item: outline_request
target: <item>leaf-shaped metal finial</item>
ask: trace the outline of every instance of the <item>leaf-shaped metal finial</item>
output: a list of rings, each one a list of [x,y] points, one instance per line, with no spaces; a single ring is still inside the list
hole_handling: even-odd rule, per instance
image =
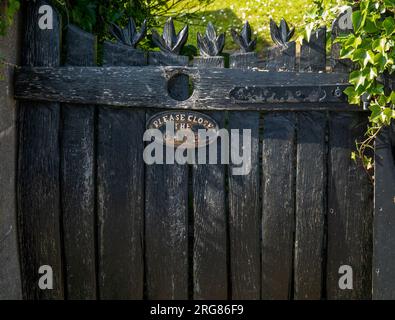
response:
[[[136,49],[137,44],[146,36],[147,27],[146,25],[147,23],[145,19],[142,25],[141,24],[140,32],[138,32],[135,23],[134,19],[130,17],[128,23],[128,25],[123,29],[121,28],[117,25],[113,23],[111,25],[110,31],[113,36],[120,42],[126,45],[131,46]]]
[[[294,34],[295,30],[293,26],[290,30],[287,23],[284,18],[282,19],[278,28],[277,24],[271,19],[270,20],[270,27],[271,37],[274,42],[275,43],[282,48],[288,48],[288,44],[290,40]]]
[[[164,28],[162,37],[154,28],[152,31],[152,39],[156,46],[158,46],[162,52],[170,53],[179,55],[183,46],[184,46],[187,41],[188,37],[188,28],[187,24],[177,35],[176,33],[173,20],[170,17],[166,22]]]
[[[224,47],[225,43],[225,34],[223,33],[218,36],[212,23],[210,21],[207,26],[205,35],[203,37],[198,31],[197,36],[197,44],[201,55],[205,57],[218,56],[222,51]]]
[[[247,20],[243,27],[241,33],[239,34],[233,29],[231,29],[231,34],[235,43],[239,45],[242,51],[246,53],[255,51],[256,46],[257,42],[257,38],[251,40],[251,36],[252,34],[250,25],[248,21]]]

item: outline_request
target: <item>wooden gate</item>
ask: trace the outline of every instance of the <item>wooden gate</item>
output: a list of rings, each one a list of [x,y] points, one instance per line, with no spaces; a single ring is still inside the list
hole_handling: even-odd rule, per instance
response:
[[[355,142],[365,132],[368,115],[360,107],[348,105],[342,91],[347,85],[348,76],[333,49],[332,72],[327,72],[325,48],[325,30],[317,30],[296,56],[295,43],[287,39],[269,51],[266,61],[259,61],[255,53],[238,53],[230,56],[230,68],[225,68],[224,57],[198,57],[191,64],[186,57],[164,52],[144,52],[121,43],[104,42],[103,47],[103,66],[96,67],[96,38],[70,25],[64,35],[65,62],[61,68],[61,39],[59,18],[55,13],[53,30],[41,30],[38,25],[38,8],[43,1],[27,4],[23,68],[17,71],[15,95],[20,101],[18,195],[19,227],[24,296],[28,299],[350,299],[370,299],[372,295],[372,252],[373,192],[368,176],[349,157]],[[193,110],[210,116],[224,129],[252,129],[252,155],[251,172],[243,177],[230,174],[231,165],[145,165],[143,159],[143,137],[148,117],[167,110]],[[40,290],[37,284],[41,265],[52,266],[54,278],[54,290]],[[339,267],[349,265],[353,270],[353,290],[342,290],[339,286]],[[190,99],[186,80],[192,79],[194,91]]]

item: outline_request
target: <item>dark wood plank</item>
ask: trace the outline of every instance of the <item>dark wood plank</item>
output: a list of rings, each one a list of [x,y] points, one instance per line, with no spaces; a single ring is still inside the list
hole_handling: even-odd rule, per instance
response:
[[[224,68],[225,66],[225,61],[224,57],[220,56],[214,56],[210,57],[195,57],[193,61],[193,66],[199,68]]]
[[[144,179],[144,168],[142,158],[143,148],[142,137],[144,130],[145,117],[144,113],[127,110],[114,110],[110,108],[101,107],[99,111],[98,128],[98,215],[99,219],[98,223],[99,253],[99,290],[101,299],[141,299],[143,295],[143,252],[144,248],[143,239]]]
[[[148,61],[149,65],[154,66],[184,66],[188,65],[189,59],[187,56],[182,56],[174,54],[167,53],[161,52],[153,51],[148,53]]]
[[[249,52],[247,53],[241,52],[237,53],[235,53],[231,55],[230,54],[229,60],[230,68],[253,68],[258,66],[258,54],[255,52]]]
[[[261,295],[262,299],[287,299],[292,298],[294,245],[295,217],[295,196],[296,154],[296,115],[291,113],[272,113],[264,116],[263,131],[262,165],[262,244],[261,266],[262,270],[261,281],[262,279]],[[269,55],[269,70],[281,71],[294,70],[296,53],[295,42],[289,42],[288,48],[276,47],[271,49],[273,56]]]
[[[96,222],[95,213],[95,181],[94,172],[95,162],[94,158],[95,138],[94,130],[95,108],[92,104],[83,106],[66,104],[62,106],[61,169],[61,178],[64,254],[66,269],[65,277],[67,288],[66,299],[96,299],[96,253],[95,226]],[[74,26],[69,25],[66,37],[66,65],[91,66],[95,65],[96,53],[96,38],[91,34],[85,32]]]
[[[99,290],[101,299],[142,299],[144,287],[144,165],[142,156],[144,148],[143,135],[145,128],[145,112],[140,110],[118,110],[114,108],[100,106],[98,110],[97,172],[98,212],[99,272]],[[135,54],[133,48],[121,47],[116,44],[106,43],[103,54],[107,65],[147,64],[144,55]],[[124,55],[119,54],[120,49],[124,50]]]
[[[64,298],[60,228],[59,155],[59,125],[60,115],[59,104],[55,103],[31,102],[22,102],[19,109],[19,144],[18,185],[17,189],[21,262],[23,293],[24,299],[60,299]],[[41,30],[37,23],[39,16],[38,11],[39,7],[47,3],[43,1],[29,2],[26,5],[25,25],[23,45],[22,64],[28,66],[42,66],[57,67],[60,62],[60,27],[59,18],[55,10],[53,17],[53,30]],[[52,267],[53,273],[53,290],[42,290],[38,287],[39,269],[41,265],[48,265]]]
[[[294,71],[296,64],[296,43],[293,41],[288,43],[288,47],[286,48],[275,46],[267,49],[265,53],[265,57],[264,66],[267,70],[274,71],[279,71],[277,70],[286,71]]]
[[[227,217],[225,201],[225,165],[217,164],[200,164],[198,165],[193,165],[192,177],[193,181],[193,188],[194,234],[193,271],[194,295],[194,299],[206,299],[223,300],[228,298],[227,239]],[[225,117],[223,113],[215,113],[208,113],[219,125],[221,129],[224,125]],[[218,158],[220,162],[221,140],[218,138]],[[208,147],[206,151],[208,155]]]
[[[188,234],[189,230],[188,225],[188,173],[188,165],[172,164],[166,164],[166,154],[164,154],[164,164],[146,165],[146,190],[145,213],[145,230],[146,248],[145,252],[146,266],[146,272],[147,298],[154,300],[163,299],[188,300],[189,268]],[[188,64],[188,57],[161,54],[158,61],[152,59],[152,53],[150,57],[150,63],[167,65],[171,63]],[[180,99],[186,99],[188,95],[188,78],[181,78],[172,86],[173,94]],[[149,116],[155,114],[150,111]]]
[[[230,262],[232,295],[232,299],[236,300],[247,299],[260,299],[260,284],[260,229],[261,215],[259,201],[260,186],[259,149],[259,120],[260,116],[259,112],[229,112],[229,130],[234,129],[240,130],[240,135],[243,135],[242,130],[247,129],[251,130],[251,162],[249,168],[251,171],[245,175],[233,175],[232,168],[238,167],[230,164],[229,168],[229,214]],[[240,136],[239,141],[240,151],[243,146],[242,136]]]
[[[148,54],[143,51],[138,49],[134,50],[131,50],[130,46],[127,46],[120,43],[115,43],[107,41],[104,41],[103,46],[103,65],[106,66],[116,65],[119,66],[140,66],[148,64]]]
[[[339,113],[331,115],[329,126],[329,168],[328,177],[329,181],[328,198],[328,215],[327,219],[328,225],[327,264],[327,299],[370,299],[372,292],[371,276],[372,268],[372,187],[365,171],[351,159],[351,153],[355,148],[355,139],[363,137],[367,123],[367,117],[362,114]],[[350,265],[353,269],[353,290],[340,290],[339,285],[339,268],[343,265]]]
[[[295,260],[294,271],[294,299],[320,299],[321,297],[324,274],[323,264],[324,258],[324,229],[326,209],[326,140],[326,113],[298,113],[297,149],[296,206]]]
[[[309,42],[304,40],[302,46],[301,46],[299,71],[304,72],[311,72],[326,71],[326,28],[322,27],[312,32]]]
[[[131,107],[153,108],[229,110],[264,109],[270,110],[279,109],[286,109],[287,103],[304,102],[298,106],[287,106],[291,109],[295,108],[302,109],[311,108],[352,110],[341,96],[337,97],[334,92],[337,87],[348,84],[348,74],[316,73],[273,72],[263,72],[239,69],[197,68],[175,67],[119,67],[97,68],[70,67],[66,68],[44,68],[22,69],[17,72],[15,94],[16,98],[35,100],[46,100],[87,104],[100,104]],[[171,77],[180,73],[189,74],[194,83],[195,90],[193,96],[185,101],[178,101],[171,98],[168,93],[168,82]],[[283,93],[268,97],[264,95],[265,90],[277,90],[280,86]],[[334,102],[327,105],[319,102]],[[298,97],[298,91],[304,94]],[[239,91],[245,89],[245,93]]]
[[[232,172],[233,165],[229,166],[228,174],[229,192],[228,196],[229,202],[229,213],[230,267],[231,277],[232,299],[259,299],[261,294],[260,231],[261,216],[260,203],[260,157],[259,138],[260,112],[229,112],[228,125],[229,130],[234,129],[250,129],[252,138],[251,143],[251,163],[250,167],[251,171],[245,175],[234,175]],[[256,53],[238,53],[230,56],[230,64],[231,68],[249,68],[254,66],[257,62],[257,57]],[[240,136],[239,145],[242,149],[243,143]]]
[[[65,66],[96,66],[97,53],[96,49],[97,43],[96,44],[97,39],[93,34],[86,32],[74,25],[69,24],[67,28],[64,47],[65,47]]]
[[[229,298],[228,285],[228,214],[226,209],[225,178],[225,165],[220,164],[221,158],[221,139],[217,139],[217,156],[218,164],[196,164],[192,166],[193,218],[194,237],[193,268],[193,299],[204,299],[224,300]],[[220,68],[224,66],[224,57],[199,57],[197,62],[200,70],[204,70],[214,68]],[[221,129],[225,124],[225,113],[213,112],[208,114],[216,121]],[[206,149],[206,155],[209,156],[209,145]]]
[[[387,299],[395,299],[395,252],[393,248],[395,241],[395,218],[394,214],[395,210],[395,126],[393,123],[392,128],[386,128],[376,140],[375,149],[375,192],[374,196],[375,208],[374,214],[373,267],[373,299],[378,299],[382,300]]]
[[[295,116],[289,113],[285,114],[273,113],[264,116],[264,122],[262,167],[263,171],[262,194],[262,299],[287,299],[291,297],[292,279],[295,218],[295,147]]]
[[[145,218],[146,252],[145,250],[146,264],[147,298],[152,300],[165,299],[183,300],[188,298],[188,176],[188,166],[175,164],[150,165],[146,167],[146,187]]]

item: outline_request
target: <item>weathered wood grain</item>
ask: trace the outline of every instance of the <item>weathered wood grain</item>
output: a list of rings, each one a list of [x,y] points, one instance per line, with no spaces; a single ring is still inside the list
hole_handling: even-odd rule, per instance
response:
[[[97,41],[96,37],[92,34],[84,31],[75,25],[69,24],[66,31],[64,47],[65,59],[65,66],[89,66],[91,67],[96,65],[97,53]]]
[[[98,220],[99,266],[99,290],[101,299],[142,299],[144,287],[144,170],[143,154],[144,144],[142,139],[145,128],[145,112],[141,110],[120,110],[110,107],[99,106],[98,112],[97,163]],[[104,46],[103,54],[108,65],[146,64],[146,59],[141,54],[135,54],[133,48],[129,48],[130,53],[126,54],[126,46],[121,49],[125,51],[125,55],[119,55],[119,47],[108,44]]]
[[[296,64],[296,43],[293,41],[288,43],[288,47],[284,48],[277,46],[272,47],[265,51],[265,60],[264,65],[267,70],[274,71],[294,71]]]
[[[324,258],[324,229],[326,209],[326,144],[326,113],[312,113],[298,113],[297,150],[296,183],[296,220],[295,243],[294,286],[294,299],[320,299],[321,297],[324,274],[323,264]]]
[[[183,56],[161,52],[152,51],[148,53],[148,59],[149,65],[154,66],[184,66],[188,65],[189,59],[187,56]]]
[[[148,64],[148,54],[143,51],[138,49],[134,50],[129,46],[127,46],[121,43],[115,43],[107,41],[104,41],[103,46],[103,65],[106,66],[116,65],[119,66],[142,66]]]
[[[302,86],[295,84],[294,86],[238,86],[233,88],[229,93],[231,100],[240,104],[250,104],[271,103],[275,104],[282,103],[295,103],[299,104],[299,110],[310,110],[313,103],[321,103],[322,109],[326,107],[333,108],[329,103],[347,102],[347,97],[343,92],[349,85],[316,85]],[[292,107],[296,112],[297,108],[297,104]]]
[[[240,152],[247,153],[248,150],[242,139],[243,129],[251,130],[251,153],[250,164],[246,166],[250,171],[245,175],[234,175],[232,169],[239,166],[234,165],[230,165],[228,173],[229,177],[229,216],[230,260],[232,299],[236,300],[251,299],[260,299],[261,284],[260,271],[261,266],[260,257],[260,231],[261,213],[259,200],[260,196],[259,126],[259,122],[260,116],[259,112],[229,112],[229,130],[238,129],[240,133],[239,140]]]
[[[20,69],[16,75],[15,97],[20,99],[43,100],[89,104],[99,104],[121,106],[149,108],[228,110],[264,109],[269,110],[282,109],[322,109],[353,110],[350,106],[340,99],[339,104],[335,103],[331,104],[316,103],[320,100],[305,100],[305,106],[288,104],[286,98],[270,100],[270,104],[257,98],[258,104],[254,104],[254,99],[247,97],[237,100],[228,95],[234,88],[241,86],[251,88],[257,87],[262,89],[282,86],[286,88],[288,86],[295,87],[296,83],[301,89],[319,84],[324,84],[331,87],[348,83],[348,74],[317,73],[267,72],[237,69],[166,67],[116,67],[98,68],[68,67],[55,69],[48,68]],[[193,79],[195,91],[191,98],[185,101],[176,101],[169,96],[167,82],[173,76],[180,73],[189,75]],[[326,100],[331,96],[332,102],[338,101],[333,92],[326,92]]]
[[[262,161],[262,231],[261,278],[262,282],[261,295],[262,299],[287,299],[292,297],[293,281],[294,240],[295,222],[295,186],[296,164],[296,114],[288,113],[272,113],[264,115],[263,130]],[[295,56],[296,52],[295,43],[291,41],[286,49],[277,46],[271,51],[276,54],[270,62],[269,69],[279,71],[295,70]]]
[[[183,300],[188,299],[189,268],[188,261],[188,213],[188,186],[188,165],[172,164],[166,164],[166,153],[164,157],[165,164],[146,165],[145,233],[146,247],[145,253],[146,269],[146,297],[151,300],[164,299],[169,299]],[[188,77],[182,77],[177,79],[169,89],[178,99],[183,100],[187,99],[189,94],[188,83]],[[180,63],[188,64],[187,57],[160,54],[160,61],[152,61],[152,55],[150,55],[150,63],[172,64],[175,59]],[[153,111],[146,116],[153,116]]]
[[[299,71],[304,72],[311,72],[326,71],[326,28],[322,27],[312,32],[309,42],[303,39],[303,43],[301,47]]]
[[[329,125],[329,151],[328,194],[328,231],[326,295],[328,299],[370,299],[372,294],[372,215],[373,211],[372,202],[372,187],[368,177],[360,165],[355,164],[351,157],[351,153],[355,148],[355,140],[363,137],[367,123],[367,116],[360,114],[338,113],[340,114],[331,114]],[[353,270],[353,290],[341,290],[339,286],[339,268],[343,265],[350,265]]]
[[[193,66],[199,68],[224,68],[225,66],[225,60],[223,56],[216,56],[206,57],[198,56],[200,57],[195,57],[193,61]]]
[[[264,122],[262,162],[262,243],[262,299],[278,299],[285,300],[291,298],[294,237],[295,221],[295,120],[295,115],[289,114],[272,113],[264,116]]]
[[[237,53],[235,53],[231,55],[230,54],[229,60],[230,68],[253,68],[258,66],[258,54],[255,52],[249,52],[247,53],[241,52]]]
[[[227,239],[227,218],[225,199],[225,165],[217,164],[201,164],[199,165],[193,165],[192,172],[193,186],[192,184],[193,195],[194,227],[193,277],[194,289],[193,297],[198,300],[205,299],[223,300],[228,298]],[[219,125],[221,129],[224,125],[225,118],[223,113],[208,113]],[[218,138],[218,161],[220,161],[221,140]]]
[[[193,298],[198,300],[203,299],[225,300],[229,298],[228,285],[228,256],[229,252],[228,241],[228,214],[226,206],[225,181],[225,165],[221,165],[221,139],[217,139],[217,164],[200,164],[192,166],[192,191],[194,231],[193,274]],[[200,57],[198,63],[202,71],[208,68],[221,68],[224,64],[224,57]],[[215,112],[207,114],[217,121],[220,128],[223,128],[225,124],[225,113]],[[206,148],[206,155],[209,155],[209,145]]]
[[[188,175],[188,165],[183,165],[158,164],[146,167],[146,186],[145,218],[146,252],[145,250],[146,264],[147,298],[152,300],[163,299],[172,299],[183,300],[188,298]]]
[[[59,130],[60,108],[58,103],[31,102],[22,102],[19,109],[19,134],[18,181],[17,192],[22,275],[23,295],[25,299],[60,299],[64,297],[63,283],[60,226],[59,156]],[[60,26],[58,14],[54,11],[52,30],[41,30],[37,24],[39,7],[48,3],[42,0],[34,2],[29,1],[26,5],[25,26],[23,43],[22,64],[26,66],[40,66],[57,67],[60,62]],[[38,283],[40,277],[39,268],[44,265],[52,266],[53,273],[53,290],[40,290]]]
[[[95,203],[95,165],[94,154],[95,142],[94,123],[95,107],[91,105],[84,106],[65,104],[62,108],[61,163],[61,197],[63,225],[63,235],[65,264],[66,294],[67,299],[96,299],[96,245],[95,236],[96,232]],[[75,26],[69,25],[67,32],[65,46],[66,50],[66,64],[71,65],[84,65],[91,66],[95,65],[96,53],[96,38],[92,35],[81,30]]]
[[[374,197],[375,209],[374,213],[373,268],[373,299],[381,300],[388,299],[395,299],[395,252],[393,248],[395,241],[395,218],[394,214],[395,210],[395,126],[393,123],[392,128],[386,128],[376,140],[375,145],[375,186]]]

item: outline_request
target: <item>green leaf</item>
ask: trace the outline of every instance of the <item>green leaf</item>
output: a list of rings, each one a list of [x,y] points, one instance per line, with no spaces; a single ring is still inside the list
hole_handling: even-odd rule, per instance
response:
[[[348,59],[353,57],[355,50],[353,47],[350,47],[346,48],[342,47],[340,51],[340,59]]]
[[[387,100],[385,96],[383,95],[382,95],[377,99],[377,103],[382,107],[385,107],[387,104]]]
[[[384,86],[381,84],[376,84],[376,85],[369,88],[368,88],[367,92],[371,95],[380,95],[384,93]]]
[[[361,46],[362,42],[362,38],[358,36],[358,37],[355,38],[353,45],[354,48],[358,48],[360,44]]]
[[[384,2],[385,6],[389,9],[394,9],[395,7],[395,0],[384,0]]]
[[[393,34],[395,30],[395,21],[393,17],[386,17],[382,24],[384,28],[386,35],[389,36]]]
[[[360,97],[353,86],[352,86],[345,88],[344,92],[348,97],[348,102],[351,104],[357,105],[360,104]]]
[[[373,159],[370,157],[364,155],[363,158],[363,163],[366,169],[369,170],[373,168]]]
[[[373,67],[369,68],[366,70],[368,71],[367,74],[368,79],[373,80],[373,79],[377,78],[378,74],[377,72],[377,68]]]
[[[365,23],[364,30],[369,33],[374,33],[378,31],[378,29],[374,20],[373,22],[373,19],[369,18],[367,18]]]
[[[354,85],[356,90],[357,89],[359,88],[359,87],[364,85],[366,79],[366,75],[365,77],[362,72],[357,70],[358,71],[354,71],[350,74],[350,78],[349,79],[350,83]]]
[[[388,59],[387,55],[384,53],[379,53],[375,55],[374,60],[375,65],[379,66],[379,68],[380,72],[384,72],[385,68],[386,67],[388,62],[389,62]]]
[[[380,106],[376,103],[371,103],[369,106],[370,112],[371,110],[370,120],[371,122],[376,123],[381,121],[381,116],[382,110]]]
[[[362,13],[363,14],[367,14],[369,8],[370,0],[361,0],[360,3],[360,9]]]
[[[358,32],[362,21],[362,14],[360,10],[359,10],[352,12],[352,17],[353,27],[355,32]]]
[[[343,38],[337,38],[337,42],[338,42],[342,43],[342,47],[344,48],[348,48],[351,47],[355,49],[362,43],[362,38],[358,36],[359,37],[355,37],[355,35],[351,34],[347,37]]]
[[[368,2],[370,1],[366,1],[361,3],[361,10],[357,10],[352,13],[352,20],[353,24],[354,32],[359,33],[359,32],[362,27],[364,27],[367,15],[368,7]],[[365,5],[365,6],[362,5],[366,4]]]
[[[307,43],[308,42],[310,41],[312,31],[314,27],[314,24],[312,23],[308,23],[310,24],[306,25],[305,30]]]
[[[395,110],[392,109],[387,107],[387,108],[384,109],[382,113],[383,113],[383,122],[390,126],[392,119],[395,119]]]
[[[365,49],[357,49],[353,55],[352,57],[352,61],[356,62],[357,61],[361,62],[362,67],[366,67],[368,63],[374,64],[374,53],[370,50],[366,51]]]
[[[372,44],[372,50],[376,52],[378,52],[384,54],[386,50],[386,44],[387,40],[384,38],[380,38],[375,40],[374,40]]]

